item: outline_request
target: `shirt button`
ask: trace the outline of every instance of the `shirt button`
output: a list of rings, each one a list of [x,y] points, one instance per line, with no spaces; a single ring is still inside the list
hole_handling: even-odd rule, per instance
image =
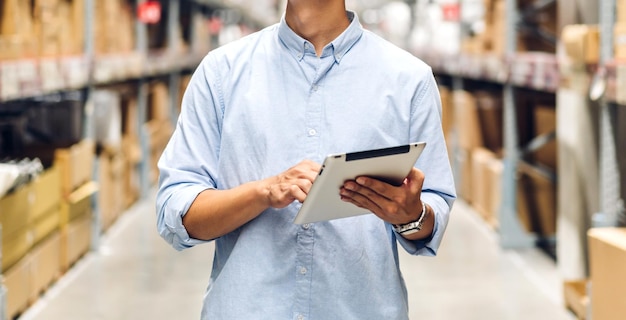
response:
[[[310,224],[306,223],[308,224],[303,224],[302,227],[304,230],[308,230],[310,228]]]
[[[315,129],[309,129],[308,133],[310,137],[311,136],[315,136],[317,133]]]
[[[312,91],[316,92],[317,90],[318,92],[319,86],[317,85],[313,85],[312,87]]]
[[[303,276],[304,275],[307,273],[307,269],[304,267],[303,266],[300,270],[300,272]]]
[[[297,320],[304,320],[305,319],[303,315],[298,315],[297,318]]]

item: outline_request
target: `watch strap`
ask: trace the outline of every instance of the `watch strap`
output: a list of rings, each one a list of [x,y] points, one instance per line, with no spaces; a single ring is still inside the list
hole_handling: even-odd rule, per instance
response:
[[[424,202],[422,202],[422,209],[421,213],[419,217],[416,221],[413,221],[406,224],[398,225],[393,225],[394,230],[398,233],[402,235],[408,235],[420,231],[423,225],[424,220],[426,213],[426,206]]]

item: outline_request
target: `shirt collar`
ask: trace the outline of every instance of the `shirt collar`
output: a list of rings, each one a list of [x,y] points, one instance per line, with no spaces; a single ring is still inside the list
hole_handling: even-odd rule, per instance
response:
[[[347,29],[343,32],[335,39],[325,47],[322,56],[333,53],[336,63],[339,63],[344,56],[362,35],[363,29],[359,21],[357,14],[351,11],[347,11],[346,13],[351,22]],[[313,50],[311,43],[298,35],[288,26],[284,15],[282,16],[278,29],[278,34],[279,38],[293,56],[300,60],[303,58],[307,51]]]

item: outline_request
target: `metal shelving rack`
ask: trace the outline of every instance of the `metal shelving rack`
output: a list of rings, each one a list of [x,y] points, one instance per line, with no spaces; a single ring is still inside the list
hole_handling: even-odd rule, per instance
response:
[[[140,185],[140,197],[146,196],[150,189],[149,172],[149,137],[143,125],[146,121],[149,87],[150,80],[155,77],[166,77],[169,89],[171,122],[175,124],[178,113],[176,106],[179,102],[179,90],[182,72],[194,69],[206,54],[192,41],[188,52],[182,52],[179,43],[180,26],[178,22],[181,2],[186,1],[193,7],[192,14],[202,15],[200,8],[207,8],[215,10],[236,10],[241,16],[240,24],[245,24],[253,29],[258,29],[275,22],[274,17],[268,16],[260,17],[240,2],[206,0],[172,0],[166,1],[168,15],[163,18],[167,19],[166,47],[163,53],[154,55],[148,50],[147,25],[135,19],[135,52],[118,55],[96,56],[95,51],[94,35],[95,0],[82,0],[84,4],[85,38],[83,54],[76,56],[34,59],[0,62],[0,104],[7,101],[35,97],[52,93],[79,89],[85,93],[86,99],[84,107],[84,138],[92,138],[96,135],[93,131],[93,105],[91,101],[91,94],[97,87],[122,82],[134,82],[138,85],[137,96],[138,126],[142,155],[142,159],[139,165]],[[92,196],[93,210],[91,250],[99,250],[101,235],[101,223],[98,209],[97,196]],[[6,319],[6,287],[0,283],[0,320]],[[96,158],[93,177],[97,177],[99,162]],[[132,0],[135,9],[146,0]],[[191,23],[191,39],[195,39],[195,29]]]
[[[517,163],[520,159],[520,148],[518,144],[516,110],[514,95],[516,88],[527,88],[549,93],[557,93],[561,79],[557,57],[553,54],[531,54],[516,52],[516,26],[519,16],[515,0],[506,0],[506,52],[505,56],[463,54],[448,56],[426,51],[415,54],[428,63],[436,73],[451,76],[453,89],[463,89],[463,79],[472,79],[501,84],[503,88],[503,124],[505,157],[502,184],[502,198],[499,229],[501,248],[523,248],[535,246],[539,239],[538,235],[525,231],[517,217],[516,180]],[[615,143],[614,128],[615,108],[626,106],[626,94],[620,91],[626,81],[626,63],[613,60],[613,28],[615,20],[616,0],[600,0],[601,54],[600,71],[597,77],[599,85],[604,89],[601,101],[599,132],[600,142],[599,163],[600,191],[600,211],[593,218],[593,225],[597,227],[606,226],[617,226],[625,223],[624,208],[625,199],[621,199],[620,188],[620,174],[617,162],[618,156]]]

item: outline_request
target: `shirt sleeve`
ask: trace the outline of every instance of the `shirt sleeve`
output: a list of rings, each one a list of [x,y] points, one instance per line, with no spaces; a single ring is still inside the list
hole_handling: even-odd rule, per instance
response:
[[[399,235],[395,236],[403,248],[409,253],[415,255],[435,256],[443,238],[449,219],[449,214],[456,197],[455,186],[441,123],[441,102],[437,85],[429,67],[417,89],[413,104],[411,135],[415,141],[425,141],[427,145],[415,166],[424,172],[425,178],[422,190],[422,201],[429,205],[434,211],[435,221],[433,233],[431,237],[425,240],[410,241]]]
[[[157,227],[160,235],[177,250],[182,250],[206,241],[191,238],[182,223],[182,219],[200,192],[209,189],[217,189],[216,168],[220,137],[221,102],[219,98],[219,82],[214,79],[209,79],[207,75],[217,73],[207,71],[212,69],[209,55],[203,61],[193,75],[183,97],[180,115],[177,122],[176,128],[158,162],[158,166],[160,173],[156,203]],[[200,140],[203,147],[198,148]]]

